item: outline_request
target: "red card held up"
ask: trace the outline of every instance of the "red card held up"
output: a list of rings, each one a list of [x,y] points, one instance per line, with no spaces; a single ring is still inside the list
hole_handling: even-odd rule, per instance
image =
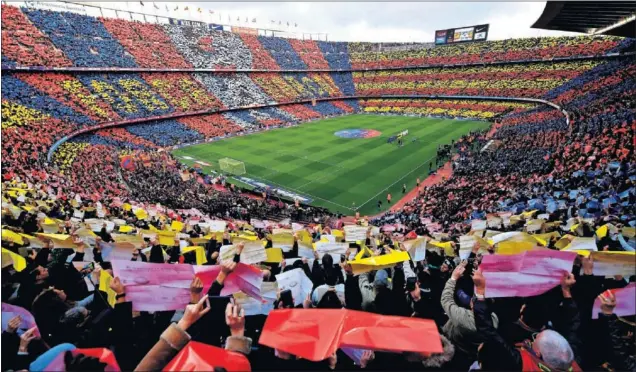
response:
[[[194,341],[190,341],[170,362],[162,371],[213,371],[215,367],[221,367],[230,372],[235,371],[251,371],[251,367],[249,361],[243,354],[226,350],[218,347]]]
[[[259,343],[312,361],[320,361],[325,359],[341,347],[347,347],[398,352],[410,352],[434,354],[443,352],[439,333],[433,320],[425,319],[379,315],[360,311],[325,309],[286,309],[269,312]]]

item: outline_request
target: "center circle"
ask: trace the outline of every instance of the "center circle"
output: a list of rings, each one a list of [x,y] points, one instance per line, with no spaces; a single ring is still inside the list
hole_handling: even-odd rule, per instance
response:
[[[355,139],[356,138],[371,138],[376,137],[381,135],[381,132],[376,130],[370,129],[348,129],[335,132],[334,135],[343,138]]]

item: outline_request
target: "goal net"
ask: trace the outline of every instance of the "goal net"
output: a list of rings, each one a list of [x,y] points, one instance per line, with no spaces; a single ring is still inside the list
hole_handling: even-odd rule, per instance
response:
[[[241,161],[229,158],[224,158],[219,160],[219,166],[222,171],[235,175],[242,175],[246,173],[245,164]]]

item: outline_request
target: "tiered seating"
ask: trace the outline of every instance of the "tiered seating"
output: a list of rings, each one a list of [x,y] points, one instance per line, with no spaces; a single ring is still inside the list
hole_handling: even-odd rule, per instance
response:
[[[319,113],[313,110],[302,104],[293,104],[291,105],[285,105],[280,107],[280,109],[291,114],[292,115],[302,121],[310,120],[320,118],[321,116]]]
[[[357,94],[356,89],[354,85],[354,80],[350,72],[336,73],[338,72],[331,72],[329,74],[334,82],[338,87],[344,96],[352,96]]]
[[[428,116],[438,116],[454,118],[458,117],[484,120],[488,120],[505,113],[515,110],[525,111],[536,106],[532,104],[518,103],[499,101],[449,100],[421,99],[371,99],[360,101],[364,112],[373,113],[382,113],[405,114]]]
[[[322,97],[342,97],[343,95],[328,73],[312,73],[308,74],[302,73],[252,73],[249,77],[256,83],[270,96],[279,102],[290,102]]]
[[[328,63],[315,41],[309,40],[289,39],[288,41],[291,46],[294,50],[300,57],[307,67],[309,69],[323,69],[327,70],[330,68]]]
[[[110,105],[121,117],[130,119],[156,116],[173,112],[174,109],[137,74],[125,73],[120,74],[81,74],[77,76],[83,84],[90,89],[91,92]]]
[[[251,69],[261,69],[273,71],[276,71],[281,69],[274,58],[271,55],[264,45],[261,44],[259,37],[242,33],[240,37],[245,45],[250,49],[252,58],[252,62]]]
[[[144,149],[156,149],[158,146],[152,142],[149,141],[141,137],[133,135],[128,131],[124,128],[120,127],[115,127],[113,128],[103,129],[95,132],[96,135],[107,138],[119,141],[121,143],[128,143],[132,146],[129,147]],[[121,146],[114,146],[117,147],[123,147]]]
[[[264,127],[296,122],[296,119],[287,112],[279,110],[276,108],[261,108],[263,109],[234,111],[230,113],[225,114],[226,118],[230,118],[246,129],[264,128]]]
[[[252,67],[252,55],[249,48],[244,44],[239,35],[233,33],[216,31],[211,31],[201,27],[169,25],[162,25],[165,31],[171,39],[175,47],[185,58],[195,68],[242,69],[248,69]]]
[[[259,36],[258,39],[263,47],[272,55],[281,69],[288,70],[306,70],[307,66],[292,47],[288,41],[282,38]]]
[[[206,87],[206,89],[221,100],[225,106],[231,108],[248,106],[256,104],[270,104],[276,102],[270,97],[245,74],[231,73],[218,73],[214,74],[200,73],[193,74],[197,80]]]
[[[445,227],[470,218],[483,218],[488,213],[498,210],[509,210],[516,213],[540,204],[548,212],[564,211],[571,207],[570,215],[595,218],[601,215],[600,207],[588,208],[588,200],[599,204],[605,200],[612,209],[608,212],[626,221],[630,213],[625,202],[630,193],[620,193],[630,188],[625,183],[633,173],[633,146],[631,136],[625,135],[636,130],[636,109],[631,102],[635,86],[633,81],[613,80],[615,76],[628,77],[634,61],[626,61],[604,63],[550,92],[545,97],[579,97],[565,104],[574,113],[571,126],[567,126],[564,119],[557,110],[550,108],[539,108],[524,112],[515,112],[503,118],[494,133],[467,136],[455,145],[460,155],[454,167],[453,176],[447,181],[425,190],[420,197],[406,207],[406,212],[386,217],[407,221],[411,213],[443,222]],[[491,137],[499,143],[493,151],[480,151]],[[623,185],[617,189],[600,187],[596,181],[600,177],[604,178],[601,184]],[[507,185],[504,190],[498,185]]]
[[[157,68],[190,68],[193,66],[186,61],[176,48],[172,41],[168,36],[160,25],[127,21],[118,19],[104,18],[99,18],[108,32],[115,37],[124,48],[134,57],[136,62],[140,67]]]
[[[152,142],[161,147],[172,146],[182,143],[188,143],[195,142],[204,138],[200,133],[187,127],[183,124],[175,120],[161,120],[137,125],[125,126],[126,130],[135,135]]]
[[[68,73],[20,73],[14,75],[21,80],[27,83],[74,110],[89,117],[95,122],[114,121],[120,119],[120,116],[103,100],[96,96],[76,78],[78,76]]]
[[[330,69],[335,70],[347,70],[351,69],[351,65],[350,58],[348,50],[347,43],[343,42],[333,42],[317,41],[318,46],[323,53],[326,60],[328,61]]]
[[[34,26],[18,8],[2,4],[2,63],[5,64],[5,61],[19,62],[20,65],[29,66],[42,66],[61,67],[72,66],[71,61],[58,49],[49,40],[38,28]]]
[[[58,101],[47,94],[39,90],[19,79],[20,74],[4,74],[2,78],[2,86],[3,102],[8,101],[29,108],[37,110],[59,120],[78,125],[87,125],[93,122],[91,118]]]
[[[542,63],[515,65],[445,68],[415,69],[391,71],[380,71],[354,72],[353,77],[357,94],[362,95],[401,95],[408,94],[431,95],[505,96],[510,97],[532,97],[537,98],[598,64],[598,61],[576,61],[572,62]]]
[[[336,106],[330,102],[320,101],[315,103],[317,104],[314,106],[310,103],[305,104],[305,106],[325,116],[329,116],[338,115],[344,114],[346,111]]]
[[[7,100],[2,99],[2,137],[3,141],[1,161],[4,173],[12,173],[22,174],[33,169],[43,169],[47,152],[56,140],[75,129],[74,126],[50,115],[55,113],[53,105],[51,111],[46,110],[42,111]],[[8,80],[3,77],[2,82]]]
[[[460,64],[536,60],[540,60],[565,57],[599,55],[607,52],[619,46],[624,47],[629,47],[629,45],[620,44],[622,39],[618,38],[595,36],[584,36],[580,37],[550,37],[519,39],[513,39],[465,44],[461,45],[448,45],[416,50],[381,52],[371,52],[356,49],[357,44],[350,44],[349,49],[352,68],[406,67],[411,66]]]
[[[117,40],[107,31],[103,24],[95,18],[74,13],[66,12],[58,12],[36,9],[23,9],[22,11],[28,16],[31,22],[48,36],[55,46],[61,50],[72,61],[75,66],[90,67],[136,67],[136,63]]]
[[[147,83],[177,111],[184,112],[203,110],[211,110],[223,108],[223,104],[215,97],[206,90],[191,74],[183,73],[144,73],[140,75]]]
[[[226,119],[222,114],[210,114],[208,115],[202,115],[186,117],[178,119],[178,122],[185,125],[185,126],[202,134],[207,138],[222,137],[242,130],[242,128],[233,122]]]
[[[353,113],[355,110],[356,112],[355,108],[348,104],[343,101],[329,101],[332,105],[343,111],[345,113]]]
[[[116,147],[99,144],[79,148],[77,159],[82,159],[72,163],[72,168],[67,172],[71,187],[64,192],[75,192],[93,200],[100,200],[104,195],[117,196],[124,196],[128,194],[127,188],[121,181],[118,174],[119,164],[119,151]]]

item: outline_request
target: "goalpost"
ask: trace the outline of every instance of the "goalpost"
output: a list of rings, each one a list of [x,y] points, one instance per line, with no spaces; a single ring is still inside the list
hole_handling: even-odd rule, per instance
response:
[[[246,173],[245,164],[241,161],[229,158],[223,158],[219,160],[219,166],[222,171],[230,174],[237,175],[242,175]]]

